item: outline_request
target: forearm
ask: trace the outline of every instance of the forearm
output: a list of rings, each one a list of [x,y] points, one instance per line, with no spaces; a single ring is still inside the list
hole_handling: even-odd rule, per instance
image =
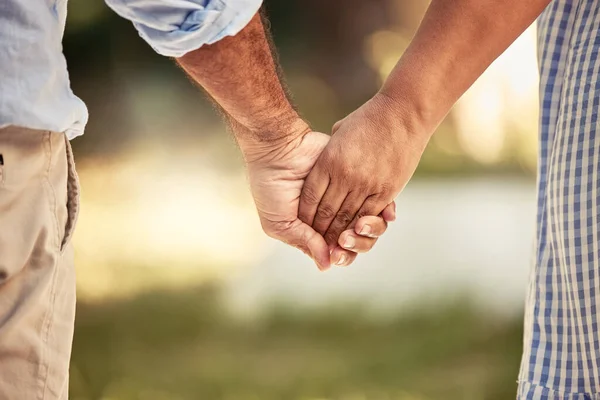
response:
[[[285,90],[279,78],[277,65],[270,46],[268,35],[258,13],[245,28],[235,36],[225,38],[212,45],[204,46],[177,59],[181,66],[195,82],[202,86],[227,114],[232,120],[235,136],[243,150],[265,147],[274,142],[286,141],[299,130],[303,129],[301,120],[289,101]]]
[[[429,136],[459,98],[500,54],[532,23],[548,4],[550,0],[533,0],[529,1],[513,0],[433,0],[414,39],[381,89],[381,93],[391,100],[391,106],[407,124],[409,128]]]

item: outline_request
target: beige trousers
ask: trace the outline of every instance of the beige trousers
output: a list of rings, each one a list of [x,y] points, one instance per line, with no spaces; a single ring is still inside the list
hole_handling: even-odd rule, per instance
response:
[[[78,211],[79,188],[70,145],[64,134],[13,127],[0,129],[0,400],[9,399],[27,400],[68,399],[68,372],[74,325],[75,305],[75,278],[72,247],[70,241]]]

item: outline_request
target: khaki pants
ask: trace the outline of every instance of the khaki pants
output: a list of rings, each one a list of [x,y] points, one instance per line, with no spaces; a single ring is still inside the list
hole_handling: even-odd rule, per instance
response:
[[[77,218],[79,189],[70,146],[64,134],[13,127],[0,129],[0,388],[0,400],[10,399],[25,400],[68,399],[68,372],[74,325],[75,305],[75,276],[70,238]]]

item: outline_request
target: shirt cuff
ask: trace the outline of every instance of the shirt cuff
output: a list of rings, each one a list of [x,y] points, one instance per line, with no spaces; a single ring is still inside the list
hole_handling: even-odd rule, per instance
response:
[[[212,44],[228,36],[233,36],[240,32],[251,20],[260,8],[263,0],[107,0],[107,4],[119,15],[132,21],[142,38],[159,54],[170,57],[180,57],[207,44]]]

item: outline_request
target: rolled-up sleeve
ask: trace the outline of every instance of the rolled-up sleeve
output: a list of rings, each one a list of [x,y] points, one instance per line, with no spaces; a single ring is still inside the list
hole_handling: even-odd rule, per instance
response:
[[[172,57],[180,57],[207,44],[212,44],[227,36],[233,36],[243,29],[257,12],[262,4],[262,0],[106,0],[108,6],[121,16],[132,21],[142,38],[146,40],[155,51],[162,55]]]

